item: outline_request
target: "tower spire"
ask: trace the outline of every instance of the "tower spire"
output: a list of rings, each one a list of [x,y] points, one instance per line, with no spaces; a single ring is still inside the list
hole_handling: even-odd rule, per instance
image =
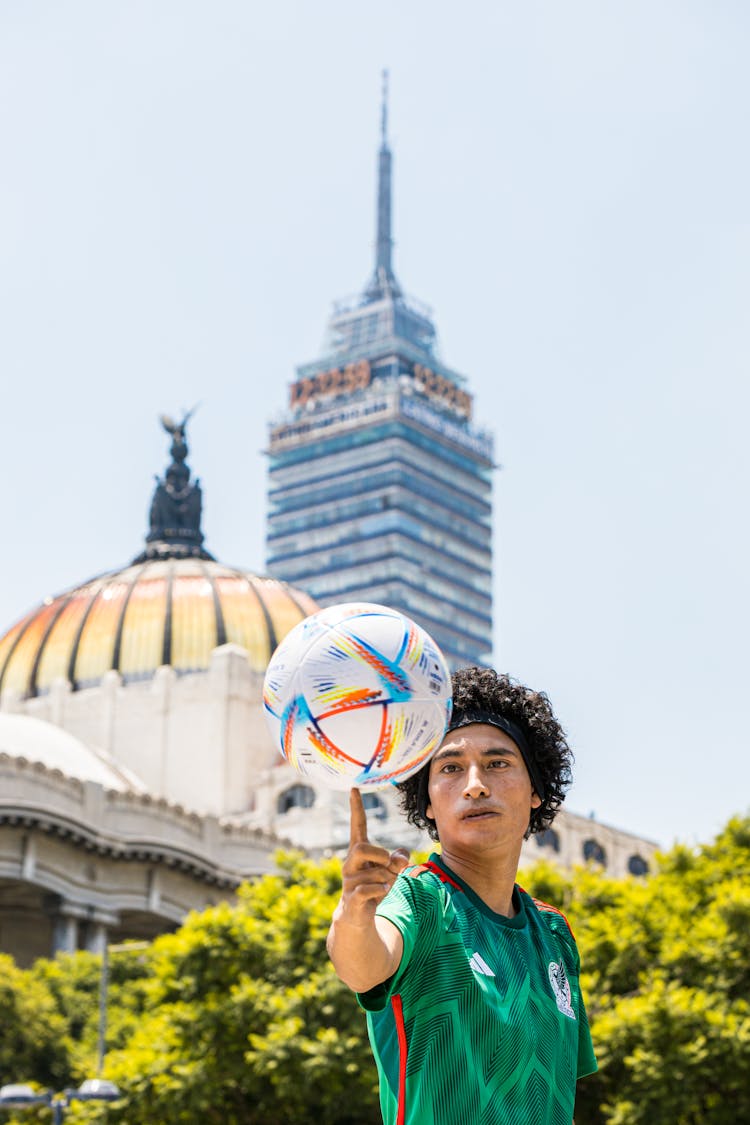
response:
[[[400,296],[400,289],[392,268],[392,253],[393,243],[391,227],[391,175],[392,155],[389,147],[387,134],[388,118],[388,70],[383,70],[382,75],[381,131],[381,143],[378,155],[376,256],[374,274],[366,290],[367,300],[377,300],[386,295]]]

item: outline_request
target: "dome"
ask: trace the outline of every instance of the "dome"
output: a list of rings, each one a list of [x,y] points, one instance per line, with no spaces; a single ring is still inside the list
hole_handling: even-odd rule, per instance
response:
[[[93,781],[106,788],[124,791],[146,792],[145,786],[133,773],[114,761],[110,756],[85,744],[73,735],[46,721],[33,717],[0,712],[0,753],[13,758],[41,764],[48,769],[55,769],[67,776],[82,781]]]
[[[309,596],[275,579],[261,577],[205,558],[152,558],[104,575],[46,601],[0,638],[0,692],[28,697],[45,693],[56,679],[66,679],[75,690],[93,686],[111,669],[120,673],[124,682],[149,679],[160,665],[171,665],[178,674],[206,670],[214,647],[233,642],[246,649],[252,670],[263,674],[275,647],[294,625],[319,608]]]

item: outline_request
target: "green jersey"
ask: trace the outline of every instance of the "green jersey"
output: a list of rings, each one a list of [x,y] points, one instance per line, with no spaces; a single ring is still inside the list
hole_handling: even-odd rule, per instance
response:
[[[394,977],[358,998],[367,1013],[368,1030],[379,1073],[381,1108],[385,1125],[572,1125],[576,1080],[597,1070],[580,985],[577,947],[564,916],[553,908],[534,900],[516,885],[512,896],[516,914],[510,919],[494,912],[434,854],[428,864],[405,870],[376,911],[399,929],[403,938],[403,957]]]

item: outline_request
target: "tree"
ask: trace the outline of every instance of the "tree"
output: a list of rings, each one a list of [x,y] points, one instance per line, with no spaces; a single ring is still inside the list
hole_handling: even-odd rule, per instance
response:
[[[65,1066],[57,1078],[57,1089],[77,1085],[83,1080],[93,1076],[96,1063],[99,1033],[99,1005],[102,971],[101,955],[81,951],[74,954],[60,954],[53,960],[38,960],[29,972],[30,977],[48,992],[65,1024],[60,1046],[64,1050]],[[148,961],[138,942],[133,948],[121,947],[109,957],[107,1020],[107,1043],[110,1048],[123,1046],[132,1036],[145,1007],[150,987]]]
[[[55,1083],[66,1073],[67,1056],[63,1040],[66,1024],[48,991],[33,975],[18,968],[11,957],[0,954],[0,1074],[33,1078],[40,1083]]]
[[[583,980],[600,1072],[580,1084],[575,1120],[582,1125],[730,1125],[750,1119],[750,818],[732,820],[712,845],[694,850],[679,846],[661,859],[659,871],[646,880],[614,881],[592,871],[582,871],[568,879],[555,875],[557,900],[568,910],[580,948],[585,974]],[[551,877],[540,868],[541,885]]]
[[[107,1073],[126,1091],[131,1108],[110,1111],[112,1121],[131,1121],[134,1103],[140,1119],[156,1125],[190,1121],[279,1125],[283,1122],[354,1125],[378,1121],[376,1075],[355,997],[336,978],[325,951],[325,937],[340,889],[340,866],[335,860],[316,864],[297,855],[279,858],[281,872],[243,888],[238,906],[224,904],[190,917],[179,933],[158,939],[152,951],[145,1013],[127,1046],[109,1056]]]

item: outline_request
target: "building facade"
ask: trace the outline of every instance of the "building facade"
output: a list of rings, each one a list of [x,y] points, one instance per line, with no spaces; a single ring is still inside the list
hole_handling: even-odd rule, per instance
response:
[[[438,355],[436,329],[428,310],[405,296],[393,272],[391,224],[391,154],[387,138],[386,101],[384,92],[381,144],[378,159],[376,268],[360,297],[335,307],[322,357],[298,368],[285,413],[270,427],[266,571],[305,590],[322,605],[361,600],[386,604],[406,613],[430,631],[452,667],[488,661],[492,645],[492,437],[472,422],[472,400],[464,377],[444,365]]]
[[[148,940],[177,927],[191,910],[200,910],[233,896],[241,881],[273,871],[277,837],[197,812],[154,795],[130,772],[92,745],[43,719],[0,711],[0,948],[24,967],[40,957],[83,949],[101,953],[104,945],[125,940]]]

